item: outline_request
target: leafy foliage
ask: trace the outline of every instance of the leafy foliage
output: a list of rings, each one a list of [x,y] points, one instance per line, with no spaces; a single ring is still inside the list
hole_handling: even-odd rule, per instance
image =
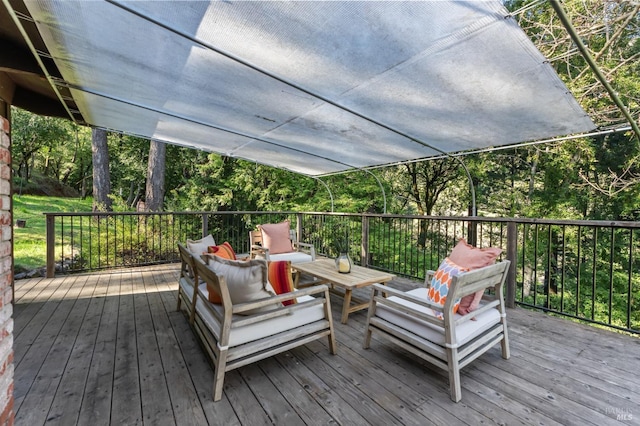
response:
[[[22,178],[26,184],[30,179],[34,169],[40,171],[43,175],[52,177],[65,184],[69,184],[80,191],[87,173],[91,171],[91,142],[89,129],[83,129],[68,121],[50,117],[38,116],[16,108],[12,108],[12,155],[14,175]]]
[[[636,123],[640,121],[640,31],[640,5],[636,2],[611,1],[603,2],[587,2],[575,0],[561,2],[576,30],[600,70]],[[580,103],[599,128],[613,128],[630,124],[627,120],[595,73],[575,47],[571,38],[552,9],[551,2],[534,2],[517,0],[504,3],[508,8],[516,13],[516,19],[543,54],[547,57]],[[604,196],[596,195],[605,205],[609,205],[621,195],[622,199],[635,199],[640,181],[640,169],[638,151],[640,136],[627,132],[581,141],[589,147],[591,163],[581,165],[578,175],[581,184]],[[624,209],[612,209],[606,206],[604,211],[587,212],[591,216],[613,215],[619,217]],[[612,165],[606,159],[612,154],[616,164]]]

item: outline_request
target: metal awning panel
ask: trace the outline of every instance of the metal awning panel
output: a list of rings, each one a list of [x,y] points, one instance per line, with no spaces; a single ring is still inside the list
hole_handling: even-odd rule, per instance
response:
[[[121,129],[124,125],[130,134],[143,136],[153,133],[154,137],[165,142],[189,147],[266,164],[285,169],[298,173],[312,175],[326,173],[327,169],[332,173],[343,171],[346,167],[335,161],[325,159],[286,147],[211,128],[205,125],[194,123],[185,123],[184,119],[177,118],[135,106],[123,104],[103,97],[86,94],[80,98],[88,103],[81,105],[85,111],[99,110],[103,126],[108,129]],[[252,152],[252,157],[243,157],[244,152]],[[191,144],[184,143],[191,140]],[[258,157],[262,161],[255,161]],[[216,149],[212,150],[213,145]]]
[[[269,1],[246,2],[84,1],[28,1],[28,7],[47,46],[86,121],[94,125],[251,160],[313,176],[425,158],[437,155],[513,144],[591,130],[595,127],[547,62],[497,1],[369,2],[291,2]]]

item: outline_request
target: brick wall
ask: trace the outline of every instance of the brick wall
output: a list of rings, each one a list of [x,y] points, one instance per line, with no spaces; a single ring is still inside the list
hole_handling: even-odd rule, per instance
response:
[[[13,320],[12,316],[13,280],[12,240],[13,236],[11,204],[11,160],[9,130],[10,122],[0,115],[0,426],[13,425],[14,419],[14,400],[13,396],[14,378],[13,351]]]

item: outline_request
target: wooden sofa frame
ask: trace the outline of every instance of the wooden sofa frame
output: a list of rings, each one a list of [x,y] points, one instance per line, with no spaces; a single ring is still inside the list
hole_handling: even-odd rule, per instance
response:
[[[222,398],[224,378],[226,372],[324,337],[328,338],[329,350],[331,354],[335,354],[337,349],[331,312],[329,289],[324,284],[295,292],[298,303],[279,307],[263,312],[246,315],[242,313],[259,308],[271,306],[291,299],[291,293],[283,294],[248,303],[232,304],[228,288],[224,276],[218,276],[202,261],[194,257],[183,245],[178,244],[182,263],[179,286],[178,309],[185,303],[190,323],[213,364],[214,369],[213,400],[217,401]],[[266,326],[264,335],[251,341],[235,345],[230,343],[230,339],[244,327],[287,315],[322,304],[323,318],[309,323],[269,335],[270,329]],[[213,288],[220,294],[222,301],[219,309],[215,309],[203,292],[207,284]],[[208,326],[203,317],[205,310],[214,318],[219,328],[217,334]],[[316,296],[306,298],[300,303],[301,296]],[[192,297],[187,293],[191,285]]]
[[[496,264],[467,272],[453,278],[444,307],[429,302],[426,298],[426,289],[423,288],[424,296],[417,297],[415,289],[411,294],[379,284],[374,285],[370,302],[363,345],[365,349],[370,347],[373,332],[388,339],[402,348],[448,372],[451,398],[454,402],[459,402],[461,398],[460,370],[465,366],[497,344],[501,344],[502,357],[507,360],[510,356],[503,289],[510,263],[506,260]],[[462,316],[453,313],[454,300],[487,288],[494,289],[490,294],[485,293],[478,309]],[[484,313],[491,314],[493,319],[480,329],[470,332],[459,344],[455,333],[462,325],[468,322],[467,331],[476,325],[472,321]],[[406,321],[390,320],[380,317],[377,310],[383,308],[400,318],[412,318],[412,322]],[[435,330],[432,338],[424,338],[428,333],[415,334],[416,327],[425,327],[420,330]],[[428,313],[428,308],[443,313],[443,320]],[[434,271],[428,271],[424,286],[429,287]],[[498,310],[499,316],[494,312],[488,313],[492,309]],[[416,305],[407,306],[409,302]],[[402,324],[412,324],[406,327]]]
[[[193,290],[191,296],[184,290],[187,288],[196,289],[200,282],[197,271],[194,264],[194,260],[192,255],[185,246],[179,243],[178,246],[181,264],[178,289],[177,306],[176,310],[180,312],[182,303],[184,303],[188,314],[188,320],[190,325],[193,325],[195,318],[195,309],[194,309],[197,297],[197,292]]]

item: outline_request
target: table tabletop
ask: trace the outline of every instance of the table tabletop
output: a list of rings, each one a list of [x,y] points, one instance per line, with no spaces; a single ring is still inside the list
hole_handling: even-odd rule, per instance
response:
[[[375,283],[383,283],[394,279],[395,275],[383,272],[356,265],[352,265],[350,273],[341,273],[336,270],[335,259],[318,259],[310,262],[298,263],[293,265],[297,270],[317,277],[340,287],[351,289],[365,287]]]

